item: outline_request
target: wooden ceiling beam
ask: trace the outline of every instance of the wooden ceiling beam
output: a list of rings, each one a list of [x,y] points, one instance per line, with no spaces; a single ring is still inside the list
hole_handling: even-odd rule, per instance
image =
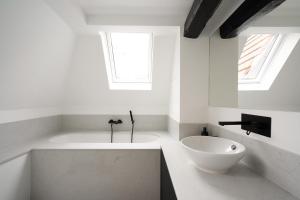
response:
[[[241,5],[223,24],[220,28],[220,34],[221,38],[226,39],[236,37],[240,32],[244,30],[248,27],[250,23],[265,15],[273,10],[284,2],[286,0],[245,0]]]
[[[220,4],[222,0],[194,0],[192,7],[189,13],[185,22],[184,29],[184,37],[191,38],[196,38],[200,35],[208,21],[213,15],[216,10]]]

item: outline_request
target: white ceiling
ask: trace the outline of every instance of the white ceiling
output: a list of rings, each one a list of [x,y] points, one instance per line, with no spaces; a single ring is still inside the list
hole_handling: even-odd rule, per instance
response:
[[[193,0],[44,0],[76,33],[84,34],[89,33],[93,34],[97,33],[102,29],[108,26],[161,26],[159,27],[168,26],[179,26],[183,23],[192,5]]]
[[[122,27],[136,26],[148,29],[154,27],[168,31],[170,27],[182,27],[189,12],[194,0],[44,0],[76,33],[85,34],[89,33],[94,34],[99,32],[99,30],[107,30],[107,26]],[[203,32],[203,35],[211,35],[244,0],[223,0],[215,14],[208,23]]]
[[[44,0],[75,32],[83,34],[90,33],[94,34],[110,26],[121,26],[158,27],[183,26],[184,22],[193,3],[193,0]],[[214,15],[208,22],[202,34],[205,35],[210,35],[216,31],[221,25],[244,0],[223,0],[221,4],[216,11]],[[287,0],[282,5],[266,16],[272,17],[291,16],[300,15],[300,0]]]
[[[169,15],[187,15],[192,4],[194,0],[73,0],[82,8],[83,12],[87,15],[105,15],[103,14],[114,15],[116,14],[121,15],[126,14],[135,15],[156,15],[160,16]]]

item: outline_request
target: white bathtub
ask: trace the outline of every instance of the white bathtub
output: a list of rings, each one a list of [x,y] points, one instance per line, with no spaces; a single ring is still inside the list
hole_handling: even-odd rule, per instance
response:
[[[69,133],[56,136],[51,138],[49,142],[58,143],[111,143],[111,133],[109,132],[75,132],[73,133]],[[144,143],[153,142],[159,138],[159,136],[153,132],[134,132],[133,137],[133,142],[136,143]],[[131,132],[114,132],[113,137],[113,143],[130,143],[131,136]]]

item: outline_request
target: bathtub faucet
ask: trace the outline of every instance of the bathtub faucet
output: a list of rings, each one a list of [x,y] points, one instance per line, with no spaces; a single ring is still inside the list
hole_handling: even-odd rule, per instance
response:
[[[111,125],[111,143],[113,143],[113,125],[116,124],[122,124],[123,123],[121,119],[115,120],[111,119],[107,122]]]
[[[110,119],[108,123],[112,125],[113,124],[122,124],[123,123],[121,119],[116,120]]]

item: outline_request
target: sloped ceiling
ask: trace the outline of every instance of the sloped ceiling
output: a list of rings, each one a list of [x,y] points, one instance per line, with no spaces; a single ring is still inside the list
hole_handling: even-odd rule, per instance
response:
[[[249,34],[257,32],[269,32],[273,33],[276,32],[283,33],[300,32],[300,11],[299,13],[300,7],[300,1],[298,0],[286,0],[286,1],[274,10],[253,23],[248,29],[243,32],[243,34]]]
[[[54,11],[66,21],[66,23],[70,25],[75,32],[82,34],[97,34],[99,30],[105,26],[112,25],[119,26],[117,25],[138,26],[183,26],[186,18],[193,3],[193,0],[153,0],[149,1],[145,0],[112,0],[108,1],[104,0],[45,0]],[[207,36],[212,35],[220,26],[244,0],[224,0],[216,11],[214,16],[209,20],[202,34],[202,35]]]
[[[35,0],[28,0],[24,1],[16,0],[0,1],[0,24],[1,28],[0,47],[0,59],[1,63],[0,72],[0,122],[13,120],[13,118],[26,113],[33,116],[42,109],[48,112],[55,110],[59,110],[62,102],[62,95],[64,88],[65,77],[67,72],[73,47],[74,35],[72,31],[43,1]],[[14,110],[23,110],[21,114]],[[10,110],[15,114],[9,115]]]
[[[300,11],[299,13],[300,7],[300,1],[298,0],[286,0],[281,6],[270,13],[269,12],[268,16],[300,16]]]

